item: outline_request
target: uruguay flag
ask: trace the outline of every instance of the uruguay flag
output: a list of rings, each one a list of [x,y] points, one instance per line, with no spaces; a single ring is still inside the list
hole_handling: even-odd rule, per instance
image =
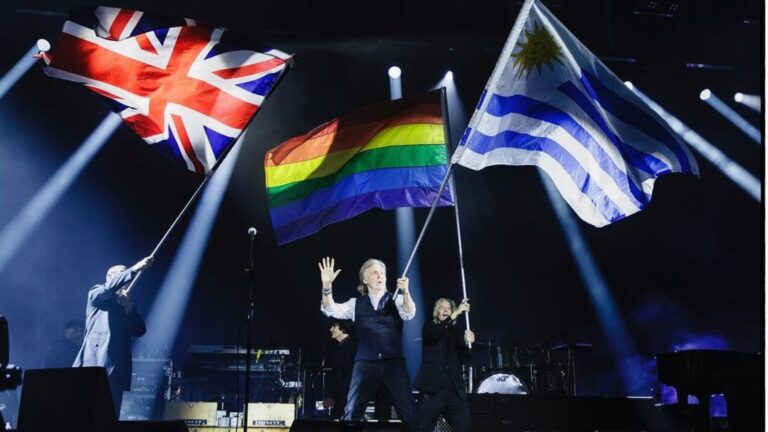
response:
[[[538,0],[526,0],[470,122],[451,161],[475,170],[494,165],[536,165],[547,173],[571,208],[585,221],[597,227],[604,226],[641,210],[650,202],[655,180],[660,175],[676,172],[698,175],[698,167],[689,150],[664,121],[633,93],[559,22]]]

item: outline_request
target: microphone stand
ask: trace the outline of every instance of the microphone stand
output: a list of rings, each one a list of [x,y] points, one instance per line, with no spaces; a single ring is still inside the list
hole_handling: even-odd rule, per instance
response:
[[[255,228],[249,228],[248,233],[250,238],[249,259],[249,266],[246,270],[249,276],[249,303],[248,314],[246,320],[246,355],[244,392],[245,392],[243,412],[243,432],[247,432],[248,422],[248,405],[250,401],[250,386],[251,364],[252,336],[252,329],[254,325],[255,314],[254,293],[255,270],[254,253],[254,240],[256,233]]]

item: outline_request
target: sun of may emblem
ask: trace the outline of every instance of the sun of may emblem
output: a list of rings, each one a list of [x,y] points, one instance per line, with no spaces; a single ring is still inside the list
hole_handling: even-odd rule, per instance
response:
[[[517,76],[520,77],[524,71],[527,78],[535,66],[540,76],[542,65],[546,65],[552,70],[554,70],[554,61],[563,64],[561,60],[562,54],[561,48],[557,44],[552,35],[541,26],[536,24],[532,32],[525,30],[526,42],[519,42],[517,46],[520,50],[510,56],[515,57],[514,66],[517,69]]]

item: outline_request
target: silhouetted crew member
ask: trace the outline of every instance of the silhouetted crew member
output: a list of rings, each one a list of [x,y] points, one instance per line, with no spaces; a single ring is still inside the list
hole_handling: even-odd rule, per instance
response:
[[[343,416],[346,405],[357,346],[354,336],[350,336],[352,324],[349,320],[338,320],[334,319],[330,328],[333,345],[330,349],[324,366],[331,369],[326,378],[326,396],[324,402],[324,407],[328,412],[331,418],[338,419]]]
[[[82,344],[84,331],[84,322],[81,320],[70,320],[65,325],[62,337],[54,341],[49,345],[46,357],[44,363],[44,368],[71,368]]]

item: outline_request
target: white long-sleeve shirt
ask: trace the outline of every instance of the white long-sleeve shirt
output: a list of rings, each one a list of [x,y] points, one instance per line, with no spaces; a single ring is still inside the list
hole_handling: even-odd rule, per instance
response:
[[[321,299],[321,310],[326,316],[338,319],[346,319],[355,320],[355,308],[357,298],[354,297],[343,303],[337,303],[333,300],[332,293],[330,296],[331,306],[325,307]],[[406,313],[403,308],[404,299],[402,295],[398,295],[395,299],[395,305],[401,318],[405,321],[414,319],[416,311],[416,305],[411,297],[411,304],[412,308],[410,313]],[[374,310],[378,310],[379,301],[386,291],[382,289],[378,295],[370,293],[362,297],[367,297],[373,306]]]

